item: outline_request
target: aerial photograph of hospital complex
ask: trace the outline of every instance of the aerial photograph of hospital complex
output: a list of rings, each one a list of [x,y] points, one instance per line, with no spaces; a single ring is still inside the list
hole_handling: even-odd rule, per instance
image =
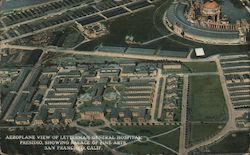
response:
[[[0,0],[0,155],[250,155],[250,0]]]

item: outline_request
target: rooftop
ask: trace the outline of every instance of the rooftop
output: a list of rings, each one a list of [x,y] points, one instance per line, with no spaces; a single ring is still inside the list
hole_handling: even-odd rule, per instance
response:
[[[212,0],[207,1],[206,3],[204,3],[203,7],[206,9],[216,9],[220,6],[219,5],[216,1]]]

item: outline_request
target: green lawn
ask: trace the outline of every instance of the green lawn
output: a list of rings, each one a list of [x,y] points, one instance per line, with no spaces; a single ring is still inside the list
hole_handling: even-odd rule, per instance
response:
[[[87,120],[81,120],[77,122],[78,125],[85,126],[99,126],[104,124],[104,121],[102,120],[95,120],[91,121]]]
[[[2,96],[2,100],[3,100],[5,96],[9,93],[11,86],[15,85],[14,84],[13,81],[12,83],[6,84],[2,85],[4,84],[0,84],[0,92]]]
[[[152,140],[153,140],[162,144],[173,149],[178,152],[179,148],[179,134],[180,130],[178,130],[180,129],[176,130],[168,134],[158,137],[153,138]]]
[[[215,63],[216,62],[186,62],[182,63],[182,64],[180,69],[168,69],[163,71],[163,73],[167,73],[171,72],[176,73],[191,73],[208,72],[217,72],[217,67]]]
[[[245,131],[243,132],[239,132],[232,134],[231,134],[226,137],[221,141],[215,144],[208,147],[211,152],[214,153],[247,153],[248,150],[250,145],[250,133],[249,131]]]
[[[63,47],[67,48],[71,48],[75,46],[81,42],[85,39],[79,32],[72,28],[69,28],[65,30],[69,31],[68,32],[65,38],[63,45]]]
[[[209,138],[213,137],[215,135],[223,128],[225,124],[219,123],[200,124],[196,123],[192,123],[191,126],[191,137],[190,139],[191,145],[194,144],[198,143],[199,142],[204,141]]]
[[[182,64],[184,65],[183,66],[186,68],[190,69],[191,72],[215,72],[217,71],[217,67],[215,63],[216,62],[186,62]]]
[[[190,121],[221,121],[226,121],[227,119],[227,109],[220,81],[218,76],[214,75],[207,75],[205,76],[193,76],[189,77],[190,86],[189,91],[189,99],[190,117]]]
[[[89,49],[90,50],[96,47],[99,43],[104,43],[104,45],[126,46],[125,39],[126,35],[133,35],[135,41],[138,42],[142,42],[161,36],[158,32],[154,27],[152,20],[153,14],[151,13],[155,11],[155,7],[153,7],[148,9],[138,12],[135,14],[125,16],[111,20],[105,23],[109,29],[110,33],[107,35],[103,37],[87,43],[83,45],[76,49],[81,49],[81,50],[85,49]]]
[[[157,119],[160,119],[157,121],[162,121],[161,118],[156,117],[158,116],[158,113],[160,102],[161,90],[163,82],[163,78],[161,78],[159,84],[158,93],[155,95],[157,95],[156,106],[155,113],[154,117]],[[162,111],[161,112],[162,114]]]
[[[173,126],[170,125],[168,126],[123,126],[115,127],[115,129],[120,131],[121,132],[131,135],[150,136],[148,137],[155,135],[166,132],[178,126],[171,125]]]
[[[176,154],[160,146],[153,143],[148,142],[142,143],[137,142],[137,143],[130,144],[124,147],[118,149],[118,151],[119,151],[130,154],[137,155],[154,154],[159,154],[170,155],[174,155]]]

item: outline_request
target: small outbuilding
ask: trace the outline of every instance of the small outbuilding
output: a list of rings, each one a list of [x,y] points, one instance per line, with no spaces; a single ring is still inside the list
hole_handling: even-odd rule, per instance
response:
[[[195,54],[198,58],[199,57],[205,56],[205,53],[203,48],[195,48]]]

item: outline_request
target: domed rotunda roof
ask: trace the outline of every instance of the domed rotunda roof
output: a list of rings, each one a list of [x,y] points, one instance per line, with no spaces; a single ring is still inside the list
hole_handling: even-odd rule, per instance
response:
[[[207,1],[205,4],[204,2],[203,8],[206,9],[218,9],[220,7],[218,3],[217,2],[213,0],[211,0]]]

